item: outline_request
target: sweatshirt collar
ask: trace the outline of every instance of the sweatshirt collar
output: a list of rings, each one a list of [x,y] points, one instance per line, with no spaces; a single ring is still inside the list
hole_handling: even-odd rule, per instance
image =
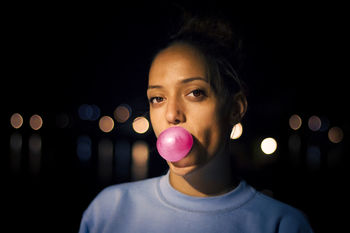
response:
[[[256,190],[250,186],[243,180],[241,180],[238,186],[234,189],[222,195],[215,196],[209,197],[195,197],[184,194],[174,189],[171,185],[169,179],[169,171],[166,175],[162,176],[159,181],[157,189],[159,197],[164,203],[170,206],[175,208],[193,212],[206,212],[229,211],[240,207],[253,198],[256,193]]]

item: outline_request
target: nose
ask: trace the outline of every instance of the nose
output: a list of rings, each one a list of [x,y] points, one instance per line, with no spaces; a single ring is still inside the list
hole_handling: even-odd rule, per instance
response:
[[[183,109],[183,105],[182,107],[181,102],[175,99],[173,100],[168,100],[166,112],[166,119],[170,125],[171,124],[176,125],[181,123],[185,121],[186,120],[185,115]]]

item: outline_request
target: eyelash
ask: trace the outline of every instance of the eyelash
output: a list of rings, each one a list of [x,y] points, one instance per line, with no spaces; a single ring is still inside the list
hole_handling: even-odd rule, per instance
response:
[[[153,97],[149,99],[149,102],[152,104],[158,104],[153,102],[153,101],[158,98],[161,98],[162,100],[165,98],[161,97],[156,96],[158,97]]]
[[[188,94],[191,94],[192,92],[194,97],[199,98],[200,96],[195,96],[194,93],[195,92],[197,92],[202,96],[205,96],[206,94],[203,90],[199,89],[197,89],[192,91]]]
[[[193,94],[193,98],[200,98],[204,96],[206,96],[206,94],[204,90],[198,89],[196,89],[192,91],[187,95],[192,94]],[[159,99],[157,100],[161,99],[160,102],[163,101],[164,98],[159,96],[155,96],[157,97],[151,97],[149,100],[150,103],[153,104],[158,104],[159,102],[154,103],[154,99],[155,101],[158,97]],[[193,93],[197,92],[197,95],[199,92],[200,96],[197,96]]]

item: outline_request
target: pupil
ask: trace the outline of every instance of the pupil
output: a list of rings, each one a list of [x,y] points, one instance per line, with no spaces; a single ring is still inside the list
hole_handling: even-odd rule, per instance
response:
[[[200,91],[199,90],[195,90],[194,92],[193,90],[193,95],[196,97],[200,96]]]

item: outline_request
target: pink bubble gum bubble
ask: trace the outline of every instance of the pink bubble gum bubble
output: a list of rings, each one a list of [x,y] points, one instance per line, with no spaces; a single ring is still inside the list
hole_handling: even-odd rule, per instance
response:
[[[192,147],[193,143],[193,138],[191,134],[185,129],[177,126],[178,127],[171,127],[163,131],[158,137],[156,145],[159,153],[164,159],[171,162],[175,162],[180,160],[184,158],[190,151]]]

